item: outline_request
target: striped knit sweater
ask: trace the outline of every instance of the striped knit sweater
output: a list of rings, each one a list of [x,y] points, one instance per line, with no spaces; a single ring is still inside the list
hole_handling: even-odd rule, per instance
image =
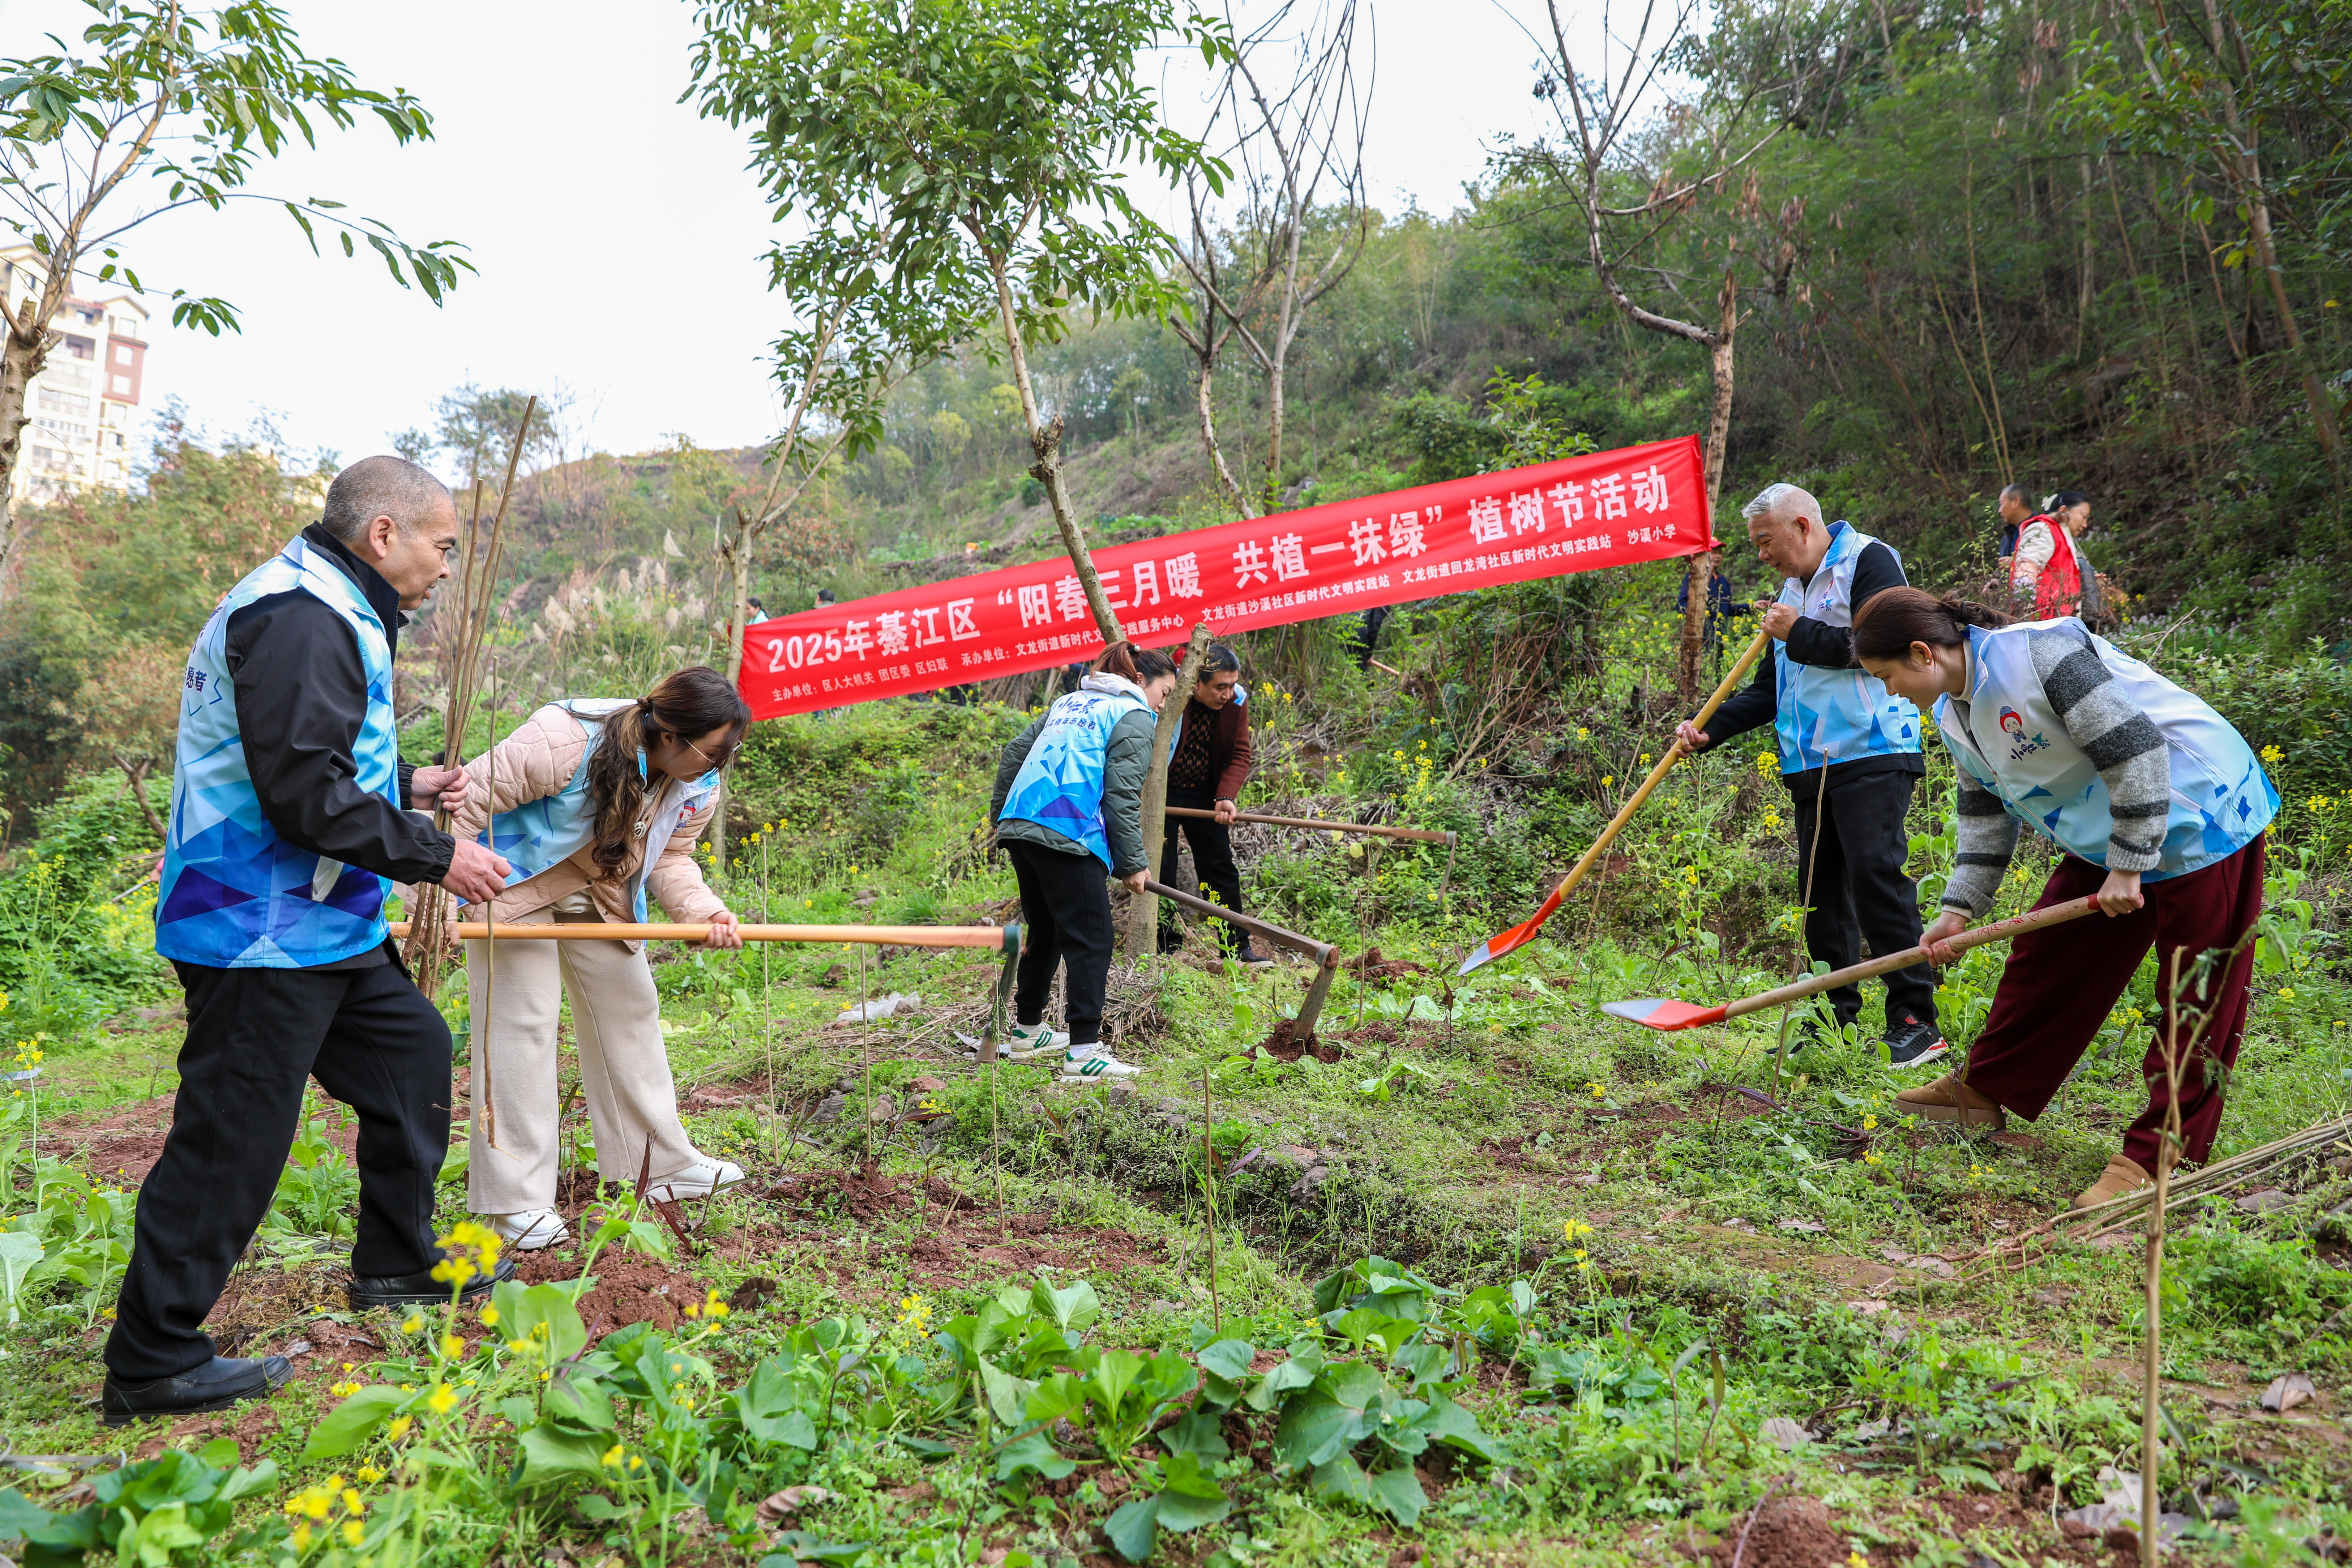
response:
[[[2143,873],[2158,867],[2168,815],[2170,780],[2166,742],[2152,721],[2124,696],[2078,621],[2068,620],[2027,635],[2033,669],[2072,740],[2092,762],[2108,793],[2113,826],[2105,860],[2109,870]],[[1963,768],[1959,776],[1958,849],[1955,869],[1940,902],[1973,919],[1990,909],[2018,840],[2020,823]],[[1975,740],[1969,703],[1956,697],[1948,700],[1950,716]],[[1990,746],[1978,742],[1979,754],[1992,754]]]

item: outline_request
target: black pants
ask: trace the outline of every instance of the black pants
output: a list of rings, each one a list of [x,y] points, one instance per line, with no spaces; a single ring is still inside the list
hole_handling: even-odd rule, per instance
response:
[[[359,1275],[396,1276],[428,1268],[440,1256],[431,1232],[436,1182],[448,1147],[452,1040],[443,1018],[396,963],[356,970],[226,969],[174,964],[186,992],[187,1036],[177,1062],[181,1077],[168,1142],[139,1191],[132,1250],[103,1358],[117,1378],[136,1384],[186,1372],[215,1353],[201,1326],[268,1209],[298,1126],[310,1076],[359,1115],[355,1161],[362,1186],[352,1268]]]
[[[1240,877],[1233,853],[1230,827],[1211,819],[1167,816],[1159,881],[1179,888],[1180,831],[1190,842],[1201,886],[1213,891],[1227,909],[1243,910]],[[1216,803],[1211,789],[1170,786],[1167,805],[1210,810]],[[1236,946],[1237,929],[1222,921],[1212,921],[1227,949]],[[1160,909],[1161,926],[1172,929],[1177,919],[1173,902],[1163,902]]]
[[[1105,865],[1089,853],[1071,854],[1013,839],[1004,845],[1016,877],[1026,929],[1014,995],[1016,1023],[1031,1027],[1041,1022],[1057,965],[1066,963],[1064,1025],[1073,1047],[1099,1043],[1107,980],[1113,952],[1113,931]]]
[[[1799,892],[1802,897],[1808,861],[1812,867],[1812,889],[1804,930],[1808,954],[1837,969],[1860,962],[1865,936],[1874,955],[1890,954],[1918,943],[1922,931],[1916,883],[1904,872],[1909,851],[1906,817],[1918,775],[1889,770],[1843,776],[1832,769],[1819,815],[1826,815],[1815,850],[1816,816],[1823,782],[1820,773],[1792,778]],[[1932,1026],[1937,1022],[1932,968],[1923,963],[1885,974],[1888,1022],[1895,1024],[1907,1013]],[[1827,994],[1839,1024],[1853,1022],[1862,1008],[1859,988],[1850,984]]]

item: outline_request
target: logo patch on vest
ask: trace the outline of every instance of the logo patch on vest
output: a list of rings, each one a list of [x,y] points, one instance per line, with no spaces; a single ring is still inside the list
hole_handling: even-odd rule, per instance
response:
[[[2024,720],[2013,708],[2004,705],[2000,711],[1998,721],[2000,729],[2013,742],[2008,753],[2009,760],[2014,762],[2047,747],[2050,743],[2046,736],[2037,732],[2029,740],[2026,735]]]

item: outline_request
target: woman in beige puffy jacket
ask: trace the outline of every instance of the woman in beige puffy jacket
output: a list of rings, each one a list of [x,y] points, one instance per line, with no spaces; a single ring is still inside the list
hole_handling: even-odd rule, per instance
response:
[[[573,699],[544,706],[487,754],[466,764],[471,785],[455,825],[461,837],[480,837],[489,810],[496,846],[514,868],[494,912],[499,923],[645,921],[648,893],[677,922],[710,924],[709,946],[740,948],[738,920],[707,885],[691,851],[717,804],[719,773],[740,743],[751,713],[733,686],[716,670],[698,666],[672,673],[643,699]],[[650,968],[638,940],[467,942],[475,1094],[468,1184],[469,1207],[515,1248],[551,1247],[569,1234],[555,1206],[558,1173],[558,1024],[562,996],[570,995],[583,1089],[604,1180],[633,1182],[648,1171],[653,1197],[702,1197],[743,1178],[740,1167],[695,1151],[679,1121]],[[498,1148],[488,1146],[484,1084],[496,1108]]]

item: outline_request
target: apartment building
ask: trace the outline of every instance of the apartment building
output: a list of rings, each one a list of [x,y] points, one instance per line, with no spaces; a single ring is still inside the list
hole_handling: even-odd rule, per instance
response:
[[[90,487],[128,488],[133,451],[135,412],[140,403],[149,312],[134,297],[125,294],[104,299],[68,297],[51,322],[60,339],[27,393],[29,418],[13,486],[13,499],[38,503],[52,500],[67,489]],[[44,287],[47,262],[26,244],[0,248],[0,293],[13,313]]]

